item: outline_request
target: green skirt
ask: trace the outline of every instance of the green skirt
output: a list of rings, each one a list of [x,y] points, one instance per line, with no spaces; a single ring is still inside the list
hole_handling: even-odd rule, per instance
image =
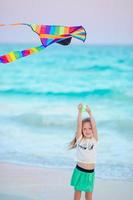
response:
[[[94,170],[87,170],[82,168],[78,166],[77,165],[73,172],[71,180],[71,187],[72,185],[75,189],[76,190],[87,192],[93,192],[94,184],[95,174]]]

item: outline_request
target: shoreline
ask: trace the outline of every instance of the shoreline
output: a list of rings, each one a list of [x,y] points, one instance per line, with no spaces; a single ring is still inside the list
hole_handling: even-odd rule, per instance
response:
[[[0,199],[5,200],[53,200],[51,199],[60,200],[73,200],[73,187],[70,186],[70,181],[72,170],[60,168],[46,168],[23,164],[13,164],[4,162],[0,162]],[[93,200],[105,199],[112,200],[119,200],[117,199],[126,200],[128,195],[128,200],[133,199],[133,192],[132,190],[133,186],[133,182],[129,181],[113,180],[105,180],[97,178],[95,180],[95,185],[93,195]],[[84,197],[84,193],[82,196]]]
[[[70,167],[66,166],[68,167],[60,166],[62,167],[57,166],[55,167],[54,165],[54,167],[47,165],[43,166],[42,164],[29,163],[21,162],[12,161],[14,162],[10,161],[0,161],[0,164],[8,164],[20,166],[31,167],[36,168],[47,169],[52,170],[54,169],[58,171],[59,170],[63,170],[67,171],[72,172],[72,169],[73,171],[75,165]],[[116,181],[120,181],[133,182],[133,178],[129,178],[125,179],[126,178],[121,179],[121,177],[115,177],[105,176],[103,177],[99,175],[98,174],[98,170],[94,169],[96,170],[96,178],[99,180],[107,180]]]

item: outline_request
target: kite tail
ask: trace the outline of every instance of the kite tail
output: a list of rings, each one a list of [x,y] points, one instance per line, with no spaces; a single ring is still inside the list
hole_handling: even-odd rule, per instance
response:
[[[35,47],[28,49],[20,51],[12,51],[7,54],[0,56],[0,63],[4,63],[4,64],[8,63],[13,62],[18,59],[24,57],[37,53],[41,51],[45,48],[42,44],[41,46]]]

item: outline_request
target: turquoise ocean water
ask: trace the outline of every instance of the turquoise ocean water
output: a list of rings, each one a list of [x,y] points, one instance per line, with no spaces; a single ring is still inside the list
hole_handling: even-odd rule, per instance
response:
[[[108,178],[128,180],[133,180],[133,87],[133,46],[92,46],[84,45],[73,45],[65,47],[54,45],[46,49],[40,53],[26,58],[21,59],[13,63],[4,65],[0,63],[0,161],[24,164],[30,164],[45,167],[73,168],[75,164],[74,158],[76,153],[67,149],[68,144],[74,135],[76,127],[77,105],[82,102],[91,106],[94,116],[96,120],[99,133],[99,140],[96,171],[97,177],[104,178]],[[24,49],[26,45],[8,45],[0,45],[0,55],[13,49]],[[86,118],[86,113],[82,115]]]

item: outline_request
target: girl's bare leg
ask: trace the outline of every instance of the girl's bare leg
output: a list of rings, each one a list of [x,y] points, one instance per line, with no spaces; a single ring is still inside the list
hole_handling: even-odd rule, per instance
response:
[[[92,192],[86,192],[85,195],[85,200],[92,200]]]
[[[81,198],[81,191],[75,190],[74,195],[74,200],[80,200]]]

